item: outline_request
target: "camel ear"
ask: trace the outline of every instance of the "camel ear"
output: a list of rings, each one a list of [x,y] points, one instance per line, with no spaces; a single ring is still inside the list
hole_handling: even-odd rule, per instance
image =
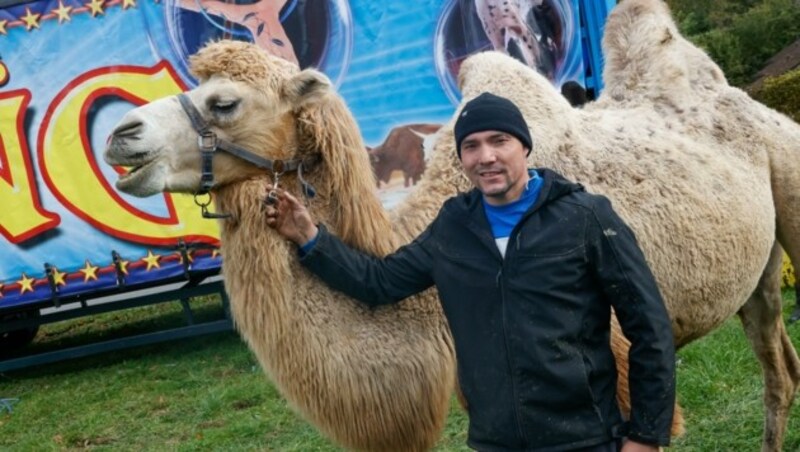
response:
[[[299,106],[311,101],[317,100],[330,91],[332,85],[329,79],[319,71],[308,69],[300,72],[285,83],[282,92],[283,97],[295,106]]]

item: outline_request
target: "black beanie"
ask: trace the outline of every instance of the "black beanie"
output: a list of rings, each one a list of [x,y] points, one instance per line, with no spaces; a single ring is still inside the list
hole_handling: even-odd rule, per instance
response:
[[[472,133],[490,130],[495,130],[508,133],[519,139],[523,146],[528,149],[528,155],[533,146],[529,130],[526,122],[517,106],[508,99],[484,92],[464,105],[455,124],[454,132],[456,141],[458,158],[461,159],[461,145],[463,140]]]

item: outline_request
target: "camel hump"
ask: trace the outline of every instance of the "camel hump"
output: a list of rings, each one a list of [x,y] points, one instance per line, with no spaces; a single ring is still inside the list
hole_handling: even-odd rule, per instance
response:
[[[603,43],[605,62],[603,77],[607,84],[601,98],[617,101],[632,100],[640,103],[644,97],[650,102],[686,106],[698,102],[705,102],[704,96],[724,90],[727,86],[725,76],[713,60],[704,52],[682,37],[665,3],[658,0],[627,0],[613,9],[606,22]]]

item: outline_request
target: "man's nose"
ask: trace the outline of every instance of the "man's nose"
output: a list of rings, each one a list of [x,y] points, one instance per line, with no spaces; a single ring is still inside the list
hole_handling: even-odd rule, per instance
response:
[[[480,149],[480,155],[479,153],[481,163],[493,163],[496,159],[496,154],[491,146],[486,145],[482,145]]]

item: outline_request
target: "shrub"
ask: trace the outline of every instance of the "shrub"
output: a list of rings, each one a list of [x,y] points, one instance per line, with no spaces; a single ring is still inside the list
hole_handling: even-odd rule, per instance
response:
[[[768,59],[800,36],[800,9],[794,0],[763,0],[740,15],[736,10],[724,20],[712,17],[699,18],[688,15],[683,16],[684,21],[681,25],[686,31],[701,29],[708,23],[722,25],[696,35],[689,35],[689,39],[706,50],[725,73],[730,83],[736,86],[742,86],[750,82],[753,76],[765,63]]]
[[[796,122],[800,123],[800,68],[799,68],[782,75],[766,79],[762,88],[757,94],[758,99],[769,107],[779,111],[793,118]]]

